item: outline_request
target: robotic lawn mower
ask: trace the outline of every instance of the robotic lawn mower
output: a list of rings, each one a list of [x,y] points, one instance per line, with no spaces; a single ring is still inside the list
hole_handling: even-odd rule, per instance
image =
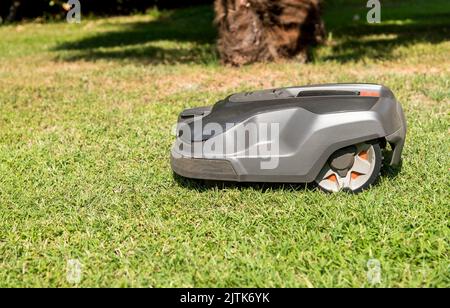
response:
[[[184,177],[211,180],[246,182],[275,182],[298,183],[316,182],[321,189],[331,192],[345,191],[360,192],[375,182],[379,175],[383,159],[382,150],[386,150],[389,143],[391,150],[390,165],[399,165],[406,135],[406,122],[401,106],[396,100],[391,90],[381,85],[365,84],[330,84],[301,87],[293,87],[234,94],[212,106],[185,110],[180,114],[177,129],[177,139],[171,153],[171,164],[174,172]]]

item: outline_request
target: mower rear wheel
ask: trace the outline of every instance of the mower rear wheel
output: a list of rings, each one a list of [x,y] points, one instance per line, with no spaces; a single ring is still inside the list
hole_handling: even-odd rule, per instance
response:
[[[317,177],[316,182],[321,189],[328,192],[332,192],[345,191],[355,193],[360,192],[374,184],[378,178],[381,170],[383,157],[379,143],[361,143],[359,144],[336,151],[329,159]]]

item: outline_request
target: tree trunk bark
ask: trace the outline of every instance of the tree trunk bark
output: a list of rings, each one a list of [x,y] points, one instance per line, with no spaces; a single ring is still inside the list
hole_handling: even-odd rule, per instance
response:
[[[218,48],[222,61],[227,64],[238,66],[254,62],[272,61],[283,58],[291,58],[296,57],[302,61],[308,60],[309,56],[308,48],[324,41],[325,31],[321,16],[320,0],[215,0],[216,22],[219,32]]]

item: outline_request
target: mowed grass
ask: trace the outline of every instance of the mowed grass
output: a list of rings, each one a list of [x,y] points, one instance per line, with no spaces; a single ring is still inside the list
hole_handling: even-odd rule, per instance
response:
[[[83,265],[82,279],[78,286],[155,287],[370,287],[367,277],[367,261],[374,258],[381,262],[381,287],[449,287],[449,224],[450,24],[450,6],[447,0],[383,1],[382,24],[370,26],[364,22],[365,2],[334,1],[326,7],[325,18],[329,34],[328,44],[314,50],[314,62],[305,65],[291,61],[234,68],[220,66],[214,47],[215,34],[212,8],[202,7],[137,16],[83,20],[81,25],[24,23],[0,27],[0,287],[41,286],[64,287],[73,286],[66,280],[67,260],[78,259]],[[327,82],[375,82],[391,87],[403,105],[409,125],[408,137],[401,168],[384,167],[379,184],[358,195],[324,193],[302,185],[227,185],[197,182],[174,177],[170,169],[169,152],[173,141],[172,128],[182,108],[209,105],[234,91]]]

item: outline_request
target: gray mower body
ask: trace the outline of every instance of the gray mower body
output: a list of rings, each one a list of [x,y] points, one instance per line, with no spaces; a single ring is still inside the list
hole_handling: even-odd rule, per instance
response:
[[[340,149],[363,142],[376,140],[390,144],[393,152],[390,163],[394,165],[400,162],[406,135],[406,122],[401,106],[396,100],[392,91],[382,85],[366,84],[331,84],[300,87],[294,87],[235,94],[228,97],[212,106],[185,110],[179,115],[177,139],[171,153],[171,164],[174,172],[188,178],[245,182],[284,182],[293,183],[314,181],[332,154]],[[236,147],[236,134],[253,126],[269,127],[271,123],[277,123],[277,140],[273,139],[269,128],[263,141],[246,137],[245,141]],[[262,145],[269,147],[277,145],[276,157],[271,154],[261,153],[256,148]],[[207,145],[215,142],[222,145],[211,151],[201,150]],[[277,167],[264,168],[264,163],[275,158]]]

